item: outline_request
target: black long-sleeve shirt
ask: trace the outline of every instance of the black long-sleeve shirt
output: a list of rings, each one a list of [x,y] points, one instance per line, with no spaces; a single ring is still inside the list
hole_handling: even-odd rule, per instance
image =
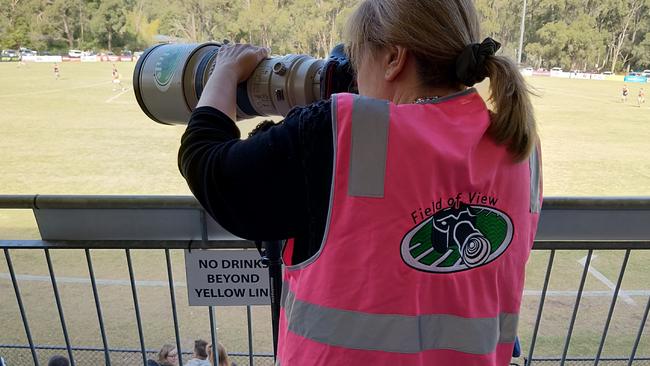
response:
[[[245,140],[241,140],[240,131],[228,116],[216,109],[209,107],[200,107],[194,111],[182,140],[178,158],[179,168],[194,195],[210,215],[231,233],[249,240],[276,240],[295,238],[292,264],[300,263],[318,251],[324,232],[329,200],[333,162],[333,143],[330,101],[321,101],[311,105],[293,109],[282,122]]]

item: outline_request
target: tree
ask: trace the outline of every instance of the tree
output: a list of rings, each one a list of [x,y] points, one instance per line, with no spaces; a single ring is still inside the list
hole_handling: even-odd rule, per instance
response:
[[[650,31],[644,35],[643,40],[639,44],[634,47],[632,51],[633,59],[633,64],[637,70],[645,70],[650,69]]]
[[[321,57],[326,56],[333,46],[342,41],[342,30],[346,20],[358,0],[168,0],[162,7],[159,1],[135,0],[0,0],[0,47],[7,48],[25,47],[54,50],[98,48],[143,48],[151,44],[157,34],[168,35],[190,43],[225,39],[271,47],[274,54],[303,53]],[[527,0],[524,62],[537,66],[561,66],[568,69],[614,69],[647,66],[650,25],[650,0]],[[502,54],[515,56],[518,47],[519,29],[523,0],[474,0],[481,23],[483,36],[491,36],[502,43]]]
[[[637,18],[639,10],[643,9],[643,4],[642,0],[630,0],[626,2],[626,13],[622,15],[620,27],[617,30],[617,36],[614,37],[614,42],[613,47],[611,72],[616,71],[617,62],[624,44],[627,40],[629,30],[635,19]]]
[[[120,0],[102,0],[96,13],[92,19],[92,25],[97,36],[106,41],[107,49],[112,51],[113,45],[113,40],[114,36],[124,34],[126,22],[126,10],[124,6],[124,2]]]
[[[79,18],[75,17],[78,13],[78,5],[76,0],[54,0],[46,4],[43,15],[48,22],[47,25],[49,29],[50,35],[54,40],[65,40],[69,49],[73,49],[75,40],[75,30],[78,26]]]

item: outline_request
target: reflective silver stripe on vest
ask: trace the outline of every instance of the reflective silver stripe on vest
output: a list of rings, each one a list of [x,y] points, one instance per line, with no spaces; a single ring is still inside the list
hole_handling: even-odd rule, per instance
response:
[[[541,209],[540,198],[540,167],[538,147],[535,146],[529,158],[530,176],[530,213],[540,213]]]
[[[370,350],[412,354],[430,350],[453,350],[466,353],[482,355],[493,353],[498,343],[512,343],[515,339],[518,320],[518,314],[501,313],[498,318],[466,318],[443,314],[415,316],[372,314],[329,308],[297,300],[291,291],[283,291],[285,296],[284,306],[289,331],[308,339],[329,345],[359,350]]]
[[[386,160],[390,112],[388,101],[359,96],[354,96],[352,115],[352,126],[351,149],[348,194],[352,196],[380,198],[384,196],[384,180],[386,168]]]

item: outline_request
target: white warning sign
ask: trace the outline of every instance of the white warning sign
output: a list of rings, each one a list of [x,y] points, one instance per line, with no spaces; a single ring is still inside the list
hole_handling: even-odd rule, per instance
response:
[[[270,297],[268,267],[262,263],[259,253],[255,250],[195,250],[189,251],[185,249],[185,260],[188,294],[190,306],[231,306],[254,305],[270,305]]]

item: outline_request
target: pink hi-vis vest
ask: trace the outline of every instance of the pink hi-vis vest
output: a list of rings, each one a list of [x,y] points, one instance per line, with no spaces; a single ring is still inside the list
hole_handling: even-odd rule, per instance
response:
[[[541,203],[539,151],[535,151],[527,161],[515,163],[505,147],[497,144],[488,136],[489,114],[483,101],[474,88],[427,104],[396,104],[352,94],[339,94],[332,97],[334,149],[334,170],[327,226],[320,251],[304,263],[290,264],[293,243],[289,240],[284,252],[285,267],[277,362],[281,366],[344,365],[396,366],[400,365],[443,366],[508,365],[512,355],[524,282],[524,268],[534,240]]]

